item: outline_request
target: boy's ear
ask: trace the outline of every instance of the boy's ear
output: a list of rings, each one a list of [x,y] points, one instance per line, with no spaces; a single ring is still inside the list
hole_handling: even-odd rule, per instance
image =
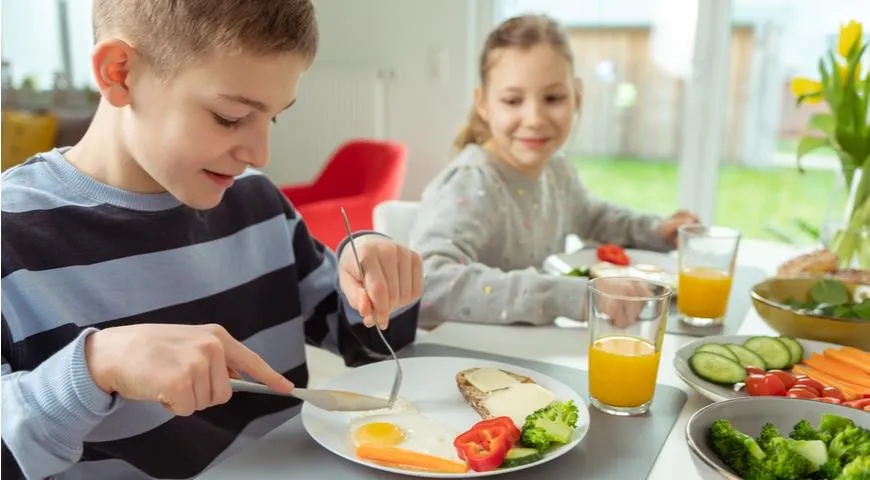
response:
[[[137,58],[137,53],[129,44],[119,39],[110,39],[99,43],[95,46],[92,58],[92,69],[97,85],[102,97],[115,107],[122,107],[128,105],[130,100],[129,73]]]
[[[574,78],[575,96],[575,111],[579,111],[582,105],[583,93],[583,84],[582,80],[578,77]]]
[[[477,87],[474,92],[475,108],[477,113],[484,121],[488,122],[488,111],[486,107],[486,103],[484,98],[484,94],[483,90],[479,87]]]

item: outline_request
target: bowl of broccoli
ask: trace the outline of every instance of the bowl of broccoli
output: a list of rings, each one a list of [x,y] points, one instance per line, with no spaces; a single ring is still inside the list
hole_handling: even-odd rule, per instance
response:
[[[813,480],[847,480],[870,479],[870,413],[833,404],[783,397],[749,397],[723,401],[703,407],[691,417],[686,428],[686,440],[695,466],[703,479],[756,480],[802,479]]]

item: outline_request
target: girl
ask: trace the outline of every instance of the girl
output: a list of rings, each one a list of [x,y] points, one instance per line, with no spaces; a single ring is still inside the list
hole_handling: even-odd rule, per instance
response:
[[[507,19],[488,36],[480,60],[481,87],[477,89],[469,123],[456,139],[459,156],[427,186],[423,194],[418,219],[411,233],[411,247],[423,256],[425,281],[420,326],[431,328],[445,321],[548,324],[559,316],[584,320],[585,279],[541,274],[538,269],[549,255],[562,252],[566,235],[575,233],[585,240],[626,245],[663,252],[674,248],[677,227],[699,221],[694,214],[681,211],[666,219],[636,213],[591,197],[577,177],[575,170],[557,151],[566,143],[582,101],[580,81],[573,78],[573,59],[568,40],[556,22],[544,16],[530,15]],[[617,293],[632,294],[635,283],[626,283]]]

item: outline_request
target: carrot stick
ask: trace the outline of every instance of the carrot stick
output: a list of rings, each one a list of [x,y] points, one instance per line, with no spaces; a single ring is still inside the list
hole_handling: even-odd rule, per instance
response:
[[[839,349],[841,351],[845,354],[853,357],[860,360],[864,363],[870,365],[870,352],[869,352],[853,347],[846,346]]]
[[[870,388],[870,376],[849,364],[833,359],[829,356],[814,353],[808,358],[804,360],[805,364],[822,372],[828,374],[841,380],[849,382],[862,387]]]
[[[826,349],[824,355],[841,362],[846,363],[862,371],[867,374],[870,374],[870,365],[848,354],[836,349]]]
[[[859,386],[854,385],[843,381],[805,365],[799,364],[791,368],[794,373],[805,375],[827,386],[832,386],[838,388],[844,395],[848,401],[855,400],[863,397],[865,390],[870,394],[870,389],[863,389]]]
[[[359,458],[392,465],[398,468],[405,468],[422,469],[446,473],[464,473],[469,470],[466,464],[435,456],[394,447],[379,446],[368,444],[360,444],[356,452]]]

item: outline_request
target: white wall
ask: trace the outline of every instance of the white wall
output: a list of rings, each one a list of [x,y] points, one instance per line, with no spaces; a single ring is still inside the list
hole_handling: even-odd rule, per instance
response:
[[[425,185],[451,158],[451,140],[463,122],[471,103],[470,66],[476,60],[478,45],[476,34],[468,25],[474,21],[481,2],[462,0],[315,0],[321,33],[321,45],[315,65],[355,65],[394,70],[396,77],[386,86],[387,115],[386,136],[406,144],[409,149],[409,166],[403,194],[406,199],[418,198]],[[272,162],[266,172],[276,183],[293,183],[311,180],[327,159],[294,159],[292,149],[272,150]],[[432,62],[441,52],[442,67],[433,69]],[[273,135],[281,135],[281,121],[274,127]],[[304,95],[304,78],[299,95]]]

